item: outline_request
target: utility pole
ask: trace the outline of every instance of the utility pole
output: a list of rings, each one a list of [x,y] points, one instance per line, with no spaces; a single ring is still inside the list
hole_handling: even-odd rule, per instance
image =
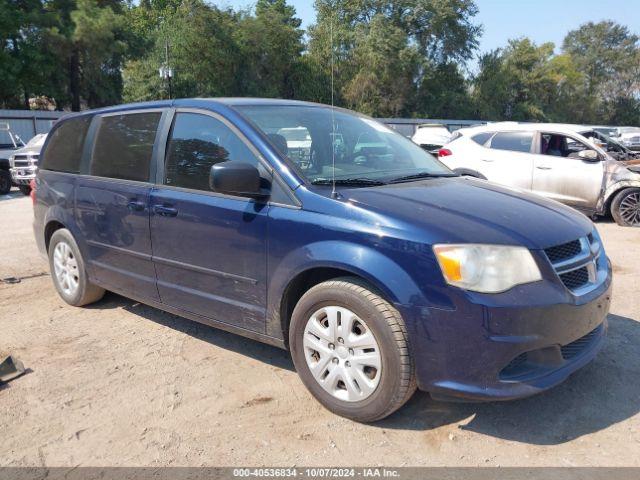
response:
[[[160,67],[159,72],[161,79],[167,82],[168,86],[168,93],[169,99],[172,99],[172,86],[173,70],[169,64],[169,43],[167,39],[165,42],[165,63]]]

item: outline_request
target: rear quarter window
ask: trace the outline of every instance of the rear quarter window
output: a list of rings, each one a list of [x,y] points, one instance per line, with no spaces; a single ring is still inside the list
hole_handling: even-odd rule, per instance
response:
[[[486,143],[491,137],[494,133],[495,132],[485,132],[474,135],[470,138],[476,143],[480,145],[485,145]]]
[[[492,137],[490,148],[494,149],[514,151],[519,152],[530,153],[533,139],[533,132],[498,132]]]
[[[78,173],[80,170],[80,166],[84,142],[92,117],[90,116],[83,116],[76,118],[72,118],[68,120],[63,120],[59,126],[51,133],[46,147],[41,156],[41,169],[72,173]]]
[[[101,119],[93,149],[90,171],[91,175],[112,178],[137,181],[150,181],[150,164],[157,131],[162,112],[145,112],[143,113],[130,113],[106,116]]]

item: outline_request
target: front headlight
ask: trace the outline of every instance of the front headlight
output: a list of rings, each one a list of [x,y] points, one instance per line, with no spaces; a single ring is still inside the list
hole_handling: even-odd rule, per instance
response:
[[[537,281],[542,279],[539,269],[529,250],[525,247],[494,245],[470,244],[441,244],[433,246],[433,250],[438,261],[445,280],[450,284],[465,289],[485,293],[494,293],[503,292],[517,285]]]

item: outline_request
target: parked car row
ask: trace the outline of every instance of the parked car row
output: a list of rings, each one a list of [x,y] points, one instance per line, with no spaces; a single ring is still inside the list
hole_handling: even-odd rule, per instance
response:
[[[574,207],[591,216],[597,216],[611,214],[618,224],[626,226],[640,226],[640,160],[636,153],[591,127],[553,124],[530,124],[510,122],[505,122],[458,130],[454,135],[452,141],[439,150],[439,159],[458,174],[487,180],[511,187],[529,191]]]
[[[38,247],[48,259],[55,288],[63,300],[78,307],[99,300],[107,289],[187,318],[288,349],[302,381],[317,400],[334,413],[360,421],[377,421],[401,407],[418,387],[439,399],[508,400],[536,394],[561,382],[594,357],[605,339],[613,273],[598,231],[588,218],[563,204],[484,181],[460,177],[414,143],[371,118],[344,110],[311,103],[270,99],[183,99],[115,107],[66,116],[54,127],[46,141],[34,186],[34,231]],[[467,141],[481,148],[504,147],[505,162],[537,143],[570,149],[567,137],[560,146],[553,132],[524,131],[503,139],[499,132],[479,131],[462,135],[448,146],[453,150]],[[605,151],[586,148],[577,157],[594,168],[577,176],[595,184],[597,169],[602,177]],[[502,159],[487,155],[487,165]]]

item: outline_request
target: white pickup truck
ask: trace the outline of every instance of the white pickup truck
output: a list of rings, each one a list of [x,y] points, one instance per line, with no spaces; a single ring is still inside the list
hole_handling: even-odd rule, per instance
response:
[[[29,195],[31,191],[31,180],[35,179],[38,167],[39,155],[48,134],[38,134],[31,139],[24,147],[14,151],[9,160],[12,183],[17,186],[24,195]]]
[[[12,184],[9,159],[14,152],[20,148],[24,147],[25,143],[21,140],[19,136],[12,131],[7,123],[0,123],[0,195],[4,195],[10,192]]]

